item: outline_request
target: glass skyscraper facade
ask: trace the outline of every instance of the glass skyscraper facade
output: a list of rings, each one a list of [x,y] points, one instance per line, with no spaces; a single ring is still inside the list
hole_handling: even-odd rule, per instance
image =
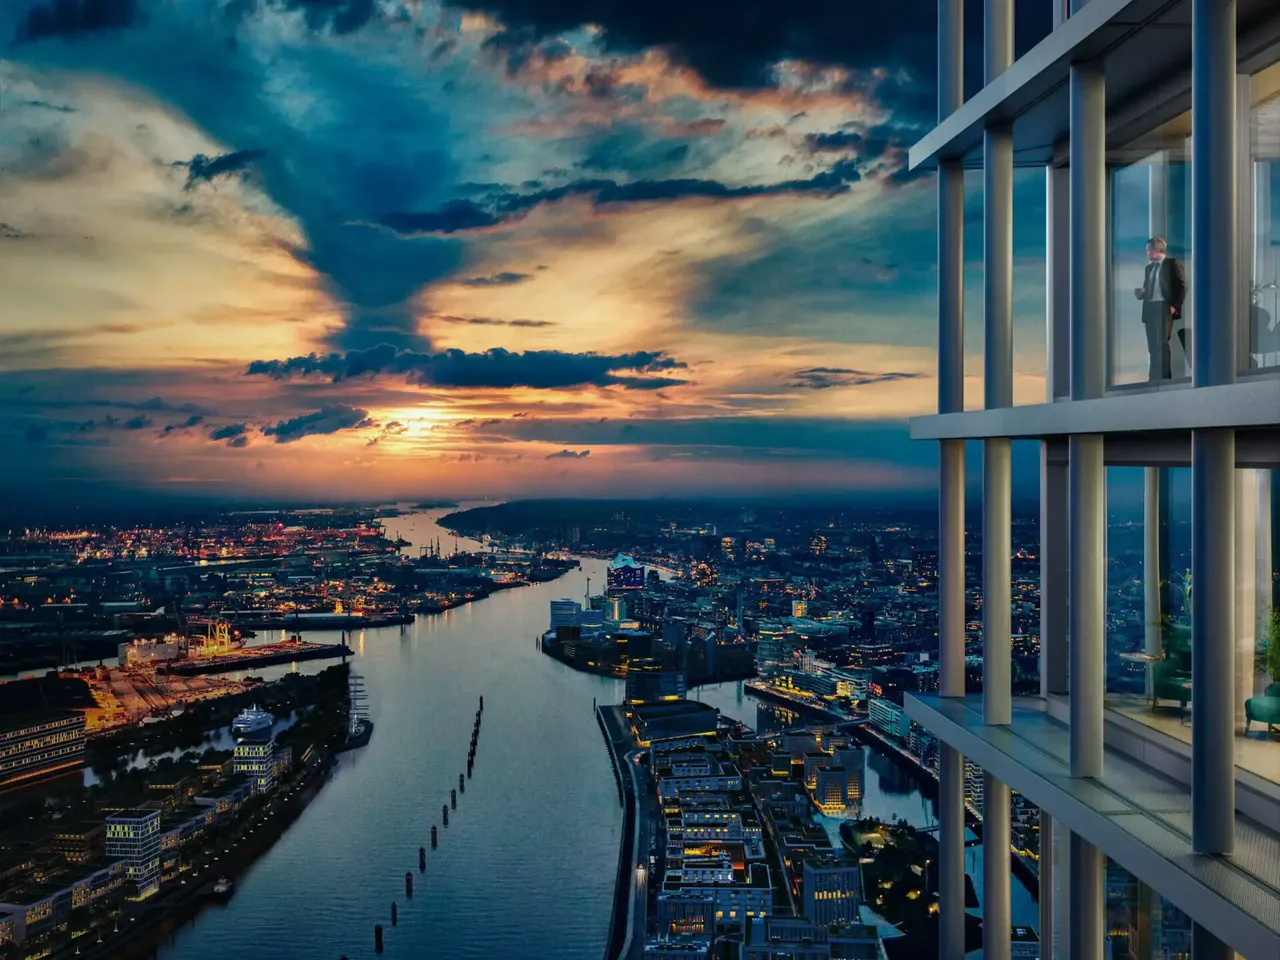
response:
[[[1280,220],[1280,7],[1268,0],[1052,0],[1053,31],[1015,59],[1013,0],[984,0],[983,87],[965,100],[963,2],[939,0],[938,125],[910,150],[913,169],[938,169],[939,415],[913,420],[912,437],[940,442],[939,692],[905,696],[905,713],[940,739],[940,957],[964,956],[964,805],[979,768],[984,802],[982,902],[985,960],[1016,956],[1010,921],[1009,795],[1012,789],[1040,808],[1041,957],[1050,958],[1280,957],[1280,636],[1277,535],[1280,439],[1280,302],[1276,298]],[[1013,405],[1013,182],[1015,165],[1043,170],[1046,194],[1045,402]],[[1039,697],[1012,697],[1010,607],[1011,445],[1015,439],[1040,443],[1041,624]],[[982,694],[966,697],[964,598],[966,441],[982,444]],[[967,410],[964,386],[965,169],[982,168],[982,403]]]

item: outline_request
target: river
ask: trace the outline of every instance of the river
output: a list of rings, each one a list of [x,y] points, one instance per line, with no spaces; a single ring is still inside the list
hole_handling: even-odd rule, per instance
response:
[[[587,578],[604,583],[604,561],[585,560],[582,568],[550,583],[499,592],[487,599],[399,627],[366,630],[354,636],[354,669],[363,677],[376,730],[368,747],[343,755],[331,779],[288,832],[240,880],[228,905],[206,909],[159,952],[161,957],[200,960],[241,956],[293,960],[372,956],[374,923],[384,924],[386,957],[487,958],[518,955],[523,960],[601,960],[607,935],[621,823],[614,776],[592,709],[593,697],[609,703],[621,697],[618,681],[575,672],[536,650],[534,637],[547,626],[550,599],[584,594]],[[474,774],[433,851],[429,832],[465,764],[474,711],[481,694],[486,702]],[[386,519],[387,533],[421,545],[438,538],[447,554],[455,539],[434,522],[448,510]],[[417,873],[418,846],[428,846],[426,874]],[[414,898],[405,901],[404,872],[415,876]],[[284,666],[254,671],[268,679],[292,668]],[[389,927],[391,901],[399,903],[399,925]],[[326,660],[296,665],[309,673],[324,668]],[[461,540],[460,549],[477,549],[477,544]],[[307,638],[337,640],[315,631]]]
[[[584,559],[582,568],[553,582],[497,593],[487,599],[399,627],[362,630],[352,637],[354,669],[363,676],[376,728],[370,746],[343,756],[330,781],[280,841],[241,878],[228,905],[206,909],[158,953],[165,960],[214,960],[237,955],[288,960],[371,956],[374,923],[384,924],[386,957],[444,957],[456,960],[514,955],[524,960],[600,960],[605,947],[621,822],[613,776],[591,702],[618,702],[621,682],[575,671],[536,650],[533,638],[547,627],[550,599],[583,596],[587,579],[604,584],[604,560]],[[920,827],[936,823],[936,803],[920,792],[918,774],[908,766],[868,750],[862,813],[890,820],[895,814]],[[486,702],[474,776],[420,876],[416,857],[464,765],[472,720],[479,695]],[[779,728],[777,708],[753,696],[740,682],[699,687],[692,695],[760,730]],[[411,541],[407,555],[437,538],[447,554],[455,539],[435,523],[447,510],[435,510],[385,520],[388,535]],[[1036,907],[1025,887],[1013,882],[1013,921],[1036,925]],[[271,680],[290,670],[319,671],[327,660],[257,669],[253,673]],[[970,848],[968,866],[981,895],[981,849]],[[415,874],[414,898],[404,900],[404,871]],[[312,631],[307,638],[335,642],[339,633]],[[399,925],[389,927],[390,902],[399,904]],[[462,539],[459,549],[480,550],[479,543]]]

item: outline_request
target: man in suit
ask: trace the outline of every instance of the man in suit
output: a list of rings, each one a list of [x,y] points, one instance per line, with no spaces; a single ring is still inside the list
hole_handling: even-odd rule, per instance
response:
[[[1143,303],[1142,319],[1145,327],[1149,354],[1149,380],[1154,381],[1171,379],[1171,350],[1170,341],[1175,321],[1182,319],[1182,309],[1186,293],[1186,278],[1181,262],[1167,255],[1167,243],[1163,237],[1152,237],[1146,245],[1148,263],[1145,271],[1143,286],[1134,288],[1135,297]],[[1179,327],[1177,334],[1185,356],[1186,348],[1186,327]]]

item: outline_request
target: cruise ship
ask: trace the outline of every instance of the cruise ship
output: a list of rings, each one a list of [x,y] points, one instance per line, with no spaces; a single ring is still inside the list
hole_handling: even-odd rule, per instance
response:
[[[271,727],[274,721],[273,715],[254,706],[244,711],[236,717],[231,726],[232,733],[237,736],[245,736]]]

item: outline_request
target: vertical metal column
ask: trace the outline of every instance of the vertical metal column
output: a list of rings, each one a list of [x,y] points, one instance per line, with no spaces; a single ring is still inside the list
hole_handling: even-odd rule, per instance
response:
[[[1008,786],[989,773],[983,772],[983,887],[982,906],[983,928],[983,960],[1011,960],[1011,909],[1010,900],[1011,866],[1010,833],[1010,791]]]
[[[1040,560],[1040,662],[1041,696],[1067,693],[1068,659],[1067,621],[1068,617],[1068,532],[1067,513],[1068,467],[1062,450],[1047,441],[1041,441]],[[1050,402],[1070,394],[1070,290],[1069,171],[1049,164],[1046,168],[1046,400]]]
[[[965,558],[964,553],[964,440],[943,440],[940,445],[939,546],[938,558],[940,687],[941,696],[965,696],[964,649]],[[960,161],[943,161],[939,168],[938,249],[939,286],[938,407],[940,414],[964,410],[963,283],[964,171]],[[939,860],[938,864],[939,930],[938,957],[942,960],[963,960],[965,952],[965,888],[964,855],[965,826],[963,757],[957,750],[943,743],[939,750]],[[938,0],[938,117],[939,123],[963,104],[963,0]]]
[[[1233,691],[1235,667],[1234,433],[1232,429],[1192,431],[1192,845],[1197,853],[1227,855],[1234,850],[1235,778],[1233,751]],[[1234,383],[1236,370],[1237,288],[1236,39],[1236,0],[1192,0],[1193,63],[1192,68],[1192,226],[1196,273],[1191,284],[1194,309],[1193,379],[1196,387]]]
[[[984,132],[984,406],[989,409],[1012,406],[1012,271],[1013,267],[1012,210],[1013,153],[1011,129],[1006,126],[991,126]],[[983,440],[983,621],[984,651],[983,694],[984,723],[1009,724],[1011,717],[1011,636],[1010,613],[1011,583],[1011,445],[1008,437]],[[986,75],[989,83],[1012,63],[1012,0],[986,0]]]
[[[1144,542],[1143,565],[1144,607],[1144,651],[1152,656],[1160,656],[1164,649],[1165,618],[1169,611],[1168,598],[1168,584],[1170,573],[1167,562],[1168,468],[1147,466],[1144,471]],[[1164,150],[1156,154],[1148,168],[1148,237],[1168,237],[1168,168]],[[1148,697],[1153,694],[1154,666],[1148,663],[1145,673],[1145,692]]]
[[[1055,893],[1054,821],[1049,813],[1042,808],[1039,811],[1039,849],[1038,898],[1038,915],[1041,947],[1040,952],[1040,960],[1057,960],[1054,942]]]
[[[1069,920],[1071,943],[1071,960],[1103,960],[1105,927],[1104,918],[1104,875],[1105,859],[1103,853],[1073,831],[1070,835],[1070,867]]]
[[[965,866],[964,846],[965,824],[964,789],[964,762],[960,752],[944,743],[939,746],[939,842],[938,884],[939,904],[939,960],[963,960],[965,953]]]
[[[1072,777],[1096,777],[1102,774],[1103,753],[1105,514],[1103,439],[1098,435],[1072,435],[1069,442],[1070,552],[1070,765]],[[1100,63],[1073,63],[1070,74],[1071,332],[1071,396],[1074,401],[1102,396],[1105,384],[1106,252],[1105,199],[1105,79]]]

